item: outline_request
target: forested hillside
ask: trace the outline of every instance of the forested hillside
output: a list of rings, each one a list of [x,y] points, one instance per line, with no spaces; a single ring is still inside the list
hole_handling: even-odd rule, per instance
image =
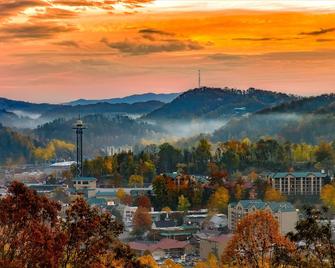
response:
[[[98,153],[103,148],[110,146],[135,145],[143,138],[154,138],[161,130],[156,126],[149,125],[149,124],[134,120],[128,117],[124,116],[109,117],[101,115],[90,115],[82,118],[85,123],[86,129],[84,134],[85,150],[88,155],[93,155]],[[58,139],[70,142],[75,142],[75,133],[72,129],[75,123],[76,119],[67,120],[65,119],[58,119],[54,121],[43,125],[34,130],[33,133],[34,137],[40,142],[45,143],[53,139]]]
[[[182,94],[170,103],[166,104],[160,108],[150,113],[145,117],[148,119],[185,120],[200,118],[203,119],[218,119],[228,117],[232,115],[241,115],[254,112],[277,105],[284,102],[288,102],[297,98],[294,96],[269,91],[259,90],[251,88],[245,91],[241,90],[225,88],[224,89],[216,88],[208,88],[207,87],[190,90]]]
[[[256,139],[265,136],[271,136],[286,140],[293,142],[304,142],[313,144],[317,144],[321,141],[331,141],[335,140],[335,133],[334,131],[335,117],[334,105],[335,97],[334,93],[329,95],[323,95],[315,97],[309,97],[294,101],[290,103],[280,105],[270,109],[266,109],[243,118],[235,118],[231,120],[224,126],[213,133],[212,140],[217,141],[224,140],[233,138],[237,139],[245,137]]]

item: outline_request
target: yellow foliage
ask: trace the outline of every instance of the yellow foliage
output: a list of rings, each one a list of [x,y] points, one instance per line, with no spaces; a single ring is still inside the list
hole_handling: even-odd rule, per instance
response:
[[[215,255],[210,253],[208,257],[207,261],[201,261],[197,262],[194,268],[219,268],[221,267],[220,264],[217,259]]]
[[[129,186],[132,187],[143,187],[143,184],[144,180],[143,176],[139,175],[131,175],[129,179]]]
[[[208,206],[210,210],[217,212],[224,212],[225,208],[226,209],[229,199],[229,194],[228,190],[224,187],[220,187],[214,192],[216,193],[212,194],[209,200],[209,204]]]
[[[321,198],[325,205],[329,206],[333,208],[335,208],[335,188],[334,184],[328,184],[324,186],[323,186],[321,190]]]
[[[122,188],[121,188],[117,190],[116,195],[116,196],[120,201],[123,200],[124,196],[125,198],[126,193],[124,189]]]
[[[159,268],[158,264],[156,262],[152,256],[150,255],[144,255],[146,256],[139,257],[138,260],[140,263],[142,265],[149,268]]]
[[[170,207],[165,207],[161,209],[163,210],[161,211],[168,213],[170,213],[172,211]]]
[[[283,196],[282,196],[280,192],[273,188],[268,188],[267,190],[266,188],[264,199],[266,201],[275,201],[277,202],[284,201],[287,199]]]
[[[56,157],[57,150],[61,150],[72,151],[76,148],[75,147],[73,144],[67,143],[63,141],[59,140],[52,140],[47,144],[45,148],[39,147],[34,149],[33,153],[35,157],[36,158],[44,161],[48,161]]]
[[[183,266],[179,264],[177,264],[173,261],[169,259],[167,259],[164,263],[162,266],[161,264],[161,268],[183,268]]]

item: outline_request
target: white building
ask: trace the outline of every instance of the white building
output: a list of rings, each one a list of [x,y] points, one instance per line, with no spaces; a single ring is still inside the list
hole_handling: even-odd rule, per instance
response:
[[[279,172],[277,173],[271,173],[267,175],[267,179],[274,189],[278,190],[281,193],[285,195],[303,195],[307,196],[314,195],[320,195],[321,190],[322,186],[326,184],[330,177],[326,173],[318,172]]]

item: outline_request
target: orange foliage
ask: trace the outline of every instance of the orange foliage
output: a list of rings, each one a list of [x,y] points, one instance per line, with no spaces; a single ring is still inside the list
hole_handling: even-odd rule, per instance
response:
[[[279,248],[288,252],[295,252],[295,244],[280,234],[278,223],[269,212],[263,211],[258,211],[244,217],[238,225],[235,233],[228,245],[222,257],[223,262],[235,265],[239,267],[266,267],[269,263],[271,257],[275,249]]]

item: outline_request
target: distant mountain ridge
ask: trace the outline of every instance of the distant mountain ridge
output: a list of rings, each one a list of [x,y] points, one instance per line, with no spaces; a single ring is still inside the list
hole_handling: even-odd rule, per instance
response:
[[[68,105],[85,105],[101,103],[119,104],[122,103],[131,104],[139,102],[157,101],[165,103],[168,103],[180,95],[180,93],[160,93],[162,94],[154,93],[145,93],[143,94],[138,94],[130,95],[125,97],[117,98],[91,100],[85,99],[80,99],[66,103],[63,104]]]
[[[235,115],[240,115],[257,112],[257,111],[291,101],[297,99],[297,96],[251,88],[247,90],[242,90],[226,88],[212,88],[204,87],[190,90],[185,92],[172,101],[153,111],[144,117],[147,119],[185,120],[194,119],[218,119],[226,116]]]
[[[335,123],[335,94],[323,94],[323,95],[312,97],[302,97],[287,103],[284,103],[274,107],[265,109],[258,112],[242,118],[235,118],[213,133],[212,138],[213,142],[231,139],[241,139],[247,137],[251,139],[257,139],[266,136],[270,136],[293,142],[304,142],[312,144],[316,144],[322,141],[335,141],[335,135],[334,127]]]
[[[125,103],[118,103],[114,104],[108,103],[100,103],[84,105],[74,105],[76,106],[57,104],[49,104],[47,103],[39,104],[22,101],[12,100],[4,98],[0,98],[0,123],[5,126],[19,128],[32,128],[58,118],[65,118],[69,119],[77,116],[80,114],[84,116],[86,115],[101,114],[112,114],[135,115],[139,116],[151,112],[165,104],[162,102],[153,100],[144,102],[136,102],[131,104]]]

